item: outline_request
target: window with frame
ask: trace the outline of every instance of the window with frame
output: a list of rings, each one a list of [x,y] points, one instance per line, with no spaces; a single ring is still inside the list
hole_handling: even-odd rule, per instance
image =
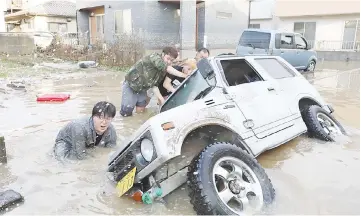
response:
[[[260,29],[260,24],[249,24],[248,28]]]
[[[294,42],[293,35],[291,35],[281,34],[280,37],[280,48],[287,49],[293,49]]]
[[[296,48],[299,49],[306,49],[307,47],[307,45],[303,38],[299,35],[295,35],[295,40]]]
[[[310,44],[311,48],[313,48],[315,40],[316,26],[316,22],[295,22],[294,25],[294,32],[301,34]]]
[[[96,18],[96,31],[99,35],[100,32],[100,34],[104,34],[104,15],[97,15]]]
[[[216,17],[222,19],[228,19],[232,18],[232,13],[228,12],[224,12],[218,11],[216,13]]]
[[[344,27],[343,38],[342,49],[349,50],[357,50],[359,49],[360,41],[360,21],[358,20],[351,20],[345,22]]]
[[[222,60],[220,61],[224,74],[224,76],[229,86],[235,86],[239,85],[258,81],[262,81],[262,79],[254,69],[249,64],[245,59],[234,59],[230,60]]]
[[[269,74],[269,75],[275,79],[277,79],[290,78],[295,76],[295,74],[292,70],[282,63],[276,59],[272,58],[258,58],[254,60]]]
[[[115,33],[118,34],[131,34],[132,32],[132,18],[131,9],[125,9],[123,10],[119,10],[115,11]]]
[[[60,33],[67,32],[67,23],[62,23],[52,22],[48,22],[48,30],[53,33]]]

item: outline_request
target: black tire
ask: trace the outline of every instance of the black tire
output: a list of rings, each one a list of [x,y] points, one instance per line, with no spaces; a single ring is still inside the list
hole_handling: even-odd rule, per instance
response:
[[[320,122],[318,121],[317,116],[318,113],[322,113],[328,117],[335,123],[342,133],[342,134],[346,135],[346,131],[345,130],[339,122],[330,114],[324,109],[319,106],[315,105],[310,105],[312,106],[307,106],[303,108],[302,115],[303,119],[307,127],[309,136],[312,137],[325,141],[334,141],[334,138],[325,132]]]
[[[304,70],[307,72],[314,72],[315,71],[316,63],[314,60],[311,60],[307,66],[308,67]],[[313,64],[313,68],[314,69],[310,70],[309,69],[312,64]]]
[[[214,187],[213,182],[213,168],[218,159],[227,156],[233,157],[238,159],[245,163],[254,173],[260,183],[263,194],[263,201],[264,203],[263,208],[272,203],[275,197],[275,191],[271,182],[264,170],[255,159],[239,147],[230,143],[218,142],[208,146],[198,155],[193,159],[188,169],[188,173],[187,175],[188,179],[187,183],[189,192],[190,201],[195,211],[199,215],[234,215],[235,213],[223,203],[223,201],[219,198],[218,193]]]

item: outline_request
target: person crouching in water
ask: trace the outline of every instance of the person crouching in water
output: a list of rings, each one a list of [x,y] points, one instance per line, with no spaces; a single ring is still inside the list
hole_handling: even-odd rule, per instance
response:
[[[59,160],[70,159],[78,159],[80,160],[86,158],[88,148],[96,146],[107,147],[112,147],[116,145],[117,137],[116,131],[114,127],[111,123],[116,114],[116,109],[113,104],[105,101],[100,101],[93,106],[92,115],[73,120],[64,126],[59,132],[55,140],[54,153],[55,158]]]
[[[185,79],[185,78],[175,76],[171,74],[167,74],[160,84],[158,86],[159,90],[163,97],[163,101],[162,99],[158,99],[158,105],[162,105],[169,95],[173,93],[176,89]],[[194,59],[188,59],[180,66],[173,66],[173,68],[179,71],[181,71],[185,74],[190,75],[196,68],[196,60]]]

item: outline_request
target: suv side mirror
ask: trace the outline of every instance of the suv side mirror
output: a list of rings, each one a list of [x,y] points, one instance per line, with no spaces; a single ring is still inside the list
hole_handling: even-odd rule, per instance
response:
[[[197,63],[197,67],[203,77],[204,78],[206,79],[207,78],[214,74],[214,71],[207,58],[203,58]]]
[[[310,44],[311,43],[307,43],[306,48],[306,50],[308,50],[312,48]]]

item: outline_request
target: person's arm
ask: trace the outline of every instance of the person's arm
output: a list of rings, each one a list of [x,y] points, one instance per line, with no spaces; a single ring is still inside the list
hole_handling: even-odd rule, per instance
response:
[[[178,77],[184,78],[188,77],[188,75],[184,73],[177,70],[171,66],[169,66],[168,65],[167,70],[168,73]]]
[[[163,87],[168,90],[168,91],[173,93],[175,90],[175,89],[171,83],[172,81],[170,77],[166,76],[166,77],[163,83]]]
[[[72,141],[72,147],[73,145],[72,151],[74,152],[74,156],[78,159],[80,160],[85,158],[87,156],[86,149],[86,141],[85,134],[83,126],[79,124],[74,124],[72,127],[71,135]]]
[[[156,86],[154,86],[153,89],[153,91],[156,97],[160,100],[161,104],[163,104],[165,100],[164,99],[160,92],[158,87]]]

